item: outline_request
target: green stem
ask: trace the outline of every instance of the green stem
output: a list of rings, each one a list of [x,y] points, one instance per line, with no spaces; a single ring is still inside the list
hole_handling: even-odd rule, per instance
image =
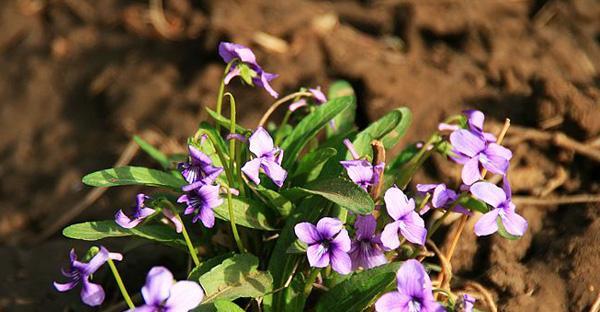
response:
[[[107,261],[115,279],[123,297],[125,301],[130,309],[134,309],[135,307],[126,289],[119,273],[113,261],[109,257],[108,261]]]
[[[231,189],[227,187],[227,199],[228,209],[230,216],[230,222],[233,235],[238,249],[241,253],[245,253],[245,250],[239,235],[235,221],[233,211],[233,207]]]
[[[313,286],[313,284],[318,276],[320,270],[316,268],[314,268],[311,273],[306,282],[304,289],[304,297],[307,298],[312,290]]]
[[[427,193],[423,200],[422,201],[419,205],[416,210],[416,212],[420,212],[430,199],[431,195],[430,193]]]
[[[285,114],[282,121],[280,126],[277,130],[275,136],[275,145],[278,146],[283,136],[283,129],[285,125],[287,125],[288,122],[290,117],[291,117],[292,111],[291,111],[288,109]]]
[[[402,175],[399,179],[397,184],[401,189],[405,189],[408,184],[417,170],[432,153],[433,149],[428,148],[433,144],[439,139],[439,135],[436,133],[434,133],[413,158],[405,164],[404,169],[406,173]]]
[[[238,184],[241,197],[246,197],[245,186],[241,170],[242,158],[242,148],[236,149],[235,158],[236,163],[238,164],[236,167],[237,176],[238,180]],[[241,143],[240,146],[241,148]]]
[[[180,216],[178,214],[177,217],[178,218],[182,225],[182,234],[184,238],[189,251],[191,257],[196,267],[200,266],[200,261],[198,257],[197,252],[191,241],[186,228]]]
[[[223,79],[221,79],[220,87],[219,88],[216,107],[216,111],[219,116],[222,116],[222,104],[224,93],[225,86],[225,82],[224,81],[226,76],[229,72],[231,67],[238,59],[236,58],[232,60],[226,65],[223,75]],[[219,131],[221,126],[217,122],[216,127],[217,131]]]

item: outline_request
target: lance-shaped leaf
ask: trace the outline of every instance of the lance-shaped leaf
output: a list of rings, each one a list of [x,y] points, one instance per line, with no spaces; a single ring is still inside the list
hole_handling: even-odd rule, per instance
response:
[[[277,230],[269,224],[268,220],[273,218],[268,208],[260,202],[248,198],[234,197],[232,199],[232,205],[235,222],[236,224],[250,228],[271,231]],[[222,205],[214,209],[214,212],[217,218],[228,221],[230,220],[229,210],[227,201],[225,198]]]
[[[272,290],[272,277],[268,272],[258,271],[258,258],[249,254],[239,254],[225,260],[200,277],[198,281],[202,286],[205,292],[204,303],[209,303],[215,300],[232,300],[243,297],[249,297],[253,298],[260,297],[268,293]]]
[[[160,187],[165,187],[179,190],[186,183],[183,177],[178,177],[162,171],[143,167],[127,166],[123,167],[113,168],[94,172],[84,176],[82,180],[84,184],[97,187],[106,187],[128,185],[140,185]]]
[[[309,175],[308,181],[311,177],[314,178],[319,174],[323,166],[329,159],[337,154],[336,149],[329,147],[325,147],[316,149],[308,153],[298,162],[298,166],[295,171],[293,175],[295,177],[301,175]]]
[[[356,101],[354,101],[352,105],[351,105],[333,119],[333,123],[334,127],[326,127],[327,137],[331,137],[337,133],[344,133],[352,129],[354,126],[356,111]],[[332,100],[340,97],[349,96],[355,99],[355,93],[350,83],[346,81],[342,80],[338,80],[331,84],[328,91],[328,99]]]
[[[88,241],[94,241],[106,238],[119,237],[135,236],[161,243],[165,243],[185,248],[186,245],[180,234],[176,233],[175,229],[168,227],[170,226],[159,224],[142,224],[130,229],[123,228],[117,224],[112,220],[106,220],[102,221],[94,221],[75,224],[69,226],[63,229],[63,236],[70,238]]]
[[[261,185],[256,185],[256,191],[262,196],[266,199],[268,205],[275,209],[280,215],[284,217],[288,215],[292,211],[293,205],[291,201],[278,192],[267,188]]]
[[[196,308],[190,311],[195,312],[244,312],[245,310],[241,308],[233,302],[224,300],[217,300],[211,303],[202,304]]]
[[[205,107],[206,110],[211,117],[221,126],[226,127],[228,130],[231,124],[231,120],[228,118],[224,116],[218,114],[214,111],[207,107]],[[247,134],[251,132],[251,131],[237,124],[235,125],[236,131],[236,133]]]
[[[306,144],[317,135],[318,132],[336,116],[347,108],[355,103],[355,99],[352,97],[341,97],[329,101],[326,103],[321,105],[314,111],[301,120],[289,135],[285,139],[281,145],[281,148],[285,151],[284,155],[283,166],[285,168],[290,168],[290,165],[298,158],[299,154]]]
[[[331,289],[321,297],[316,306],[316,311],[320,312],[341,311],[358,312],[362,311],[370,305],[378,296],[383,291],[389,286],[394,284],[396,280],[396,271],[400,268],[401,262],[394,262],[379,267],[356,273]]]
[[[367,214],[372,212],[374,208],[374,202],[367,192],[353,182],[343,177],[334,177],[332,178],[320,179],[301,187],[294,187],[287,190],[283,191],[287,198],[296,199],[308,195],[318,195],[348,210],[358,214]]]

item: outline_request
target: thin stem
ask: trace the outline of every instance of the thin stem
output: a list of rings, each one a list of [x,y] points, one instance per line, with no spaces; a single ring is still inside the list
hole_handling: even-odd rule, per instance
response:
[[[223,75],[223,79],[221,79],[221,81],[218,93],[216,108],[216,112],[220,117],[222,114],[222,104],[224,93],[225,85],[225,81],[224,81],[226,76],[229,72],[232,66],[238,59],[236,58],[232,60],[226,65]],[[220,129],[220,125],[217,122],[216,125],[217,133]]]
[[[233,207],[231,189],[227,187],[227,198],[228,210],[230,217],[230,222],[233,235],[238,249],[241,253],[245,253],[245,249],[240,238],[234,218]]]
[[[288,122],[290,117],[291,117],[292,111],[288,110],[287,110],[279,127],[276,132],[275,137],[275,145],[278,146],[283,136],[283,129],[285,125],[287,125]]]
[[[304,290],[304,294],[305,298],[309,296],[311,291],[312,291],[313,285],[313,284],[318,276],[320,270],[316,268],[313,268],[311,273],[306,282]]]
[[[502,129],[498,136],[497,140],[497,144],[501,144],[510,126],[510,119],[508,118],[506,118]],[[485,179],[485,177],[487,173],[487,169],[485,168],[484,167],[481,173],[482,179],[486,180]]]
[[[419,167],[431,154],[432,149],[429,147],[436,141],[439,139],[438,133],[434,133],[422,147],[416,155],[402,167],[407,171],[406,174],[402,175],[398,181],[398,185],[401,189],[405,189],[408,184]]]
[[[374,167],[380,164],[385,164],[386,158],[386,153],[385,148],[382,142],[378,140],[373,140],[371,143],[373,154],[372,166]],[[381,191],[383,187],[384,177],[384,171],[383,169],[379,172],[373,172],[378,175],[377,180],[377,184],[370,186],[369,193],[374,201],[377,201],[377,198],[379,198]]]
[[[123,297],[125,301],[130,309],[135,309],[135,307],[131,299],[131,298],[126,289],[119,273],[113,261],[109,257],[108,261],[107,261],[115,279]]]
[[[420,212],[428,202],[431,197],[431,194],[427,192],[425,196],[415,211]]]
[[[235,158],[236,164],[237,162],[236,171],[237,175],[240,194],[244,198],[246,193],[245,191],[244,182],[241,170],[242,158],[242,148],[239,148],[240,149],[236,149]],[[240,146],[241,147],[241,143]]]
[[[182,225],[182,234],[183,236],[189,251],[191,257],[196,267],[200,266],[200,261],[198,257],[197,252],[193,245],[189,236],[186,228],[180,216],[178,214],[177,217],[178,218]]]
[[[288,95],[274,102],[264,114],[258,124],[258,127],[263,127],[266,122],[269,118],[272,113],[281,105],[290,100],[300,96],[308,96],[306,97],[312,96],[312,93],[308,92],[300,91],[301,92],[296,92]]]

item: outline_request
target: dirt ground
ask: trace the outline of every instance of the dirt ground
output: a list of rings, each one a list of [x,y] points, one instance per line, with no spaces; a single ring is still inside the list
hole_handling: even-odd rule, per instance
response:
[[[600,3],[593,0],[570,1],[546,0],[403,0],[351,1],[165,0],[164,12],[144,1],[101,0],[8,0],[0,2],[0,269],[0,311],[82,310],[75,302],[78,294],[59,295],[50,288],[71,246],[88,246],[61,238],[59,229],[67,223],[110,216],[121,206],[129,205],[134,189],[114,189],[69,220],[60,220],[84,199],[89,190],[79,180],[85,173],[114,165],[133,134],[142,133],[169,152],[178,151],[204,114],[204,106],[213,107],[223,66],[215,50],[219,41],[227,40],[252,46],[265,69],[280,74],[273,86],[284,94],[303,86],[327,85],[338,78],[350,81],[357,90],[360,127],[402,104],[411,108],[415,119],[405,142],[425,139],[442,119],[470,107],[485,111],[490,129],[499,129],[505,117],[511,118],[513,124],[506,141],[515,153],[509,175],[517,195],[537,198],[600,193]],[[556,205],[554,200],[535,206],[524,200],[517,208],[529,220],[529,232],[519,241],[509,241],[496,237],[477,239],[467,230],[451,263],[460,280],[475,280],[488,289],[502,311],[587,311],[600,293],[600,207],[598,203]],[[272,100],[265,92],[233,84],[243,125],[252,126]],[[435,157],[416,181],[421,182],[456,177],[445,181],[457,185],[458,169]],[[135,156],[133,163],[149,162],[144,156]],[[162,256],[156,251],[153,260],[133,260],[150,263]],[[115,289],[108,287],[109,298],[116,298]]]

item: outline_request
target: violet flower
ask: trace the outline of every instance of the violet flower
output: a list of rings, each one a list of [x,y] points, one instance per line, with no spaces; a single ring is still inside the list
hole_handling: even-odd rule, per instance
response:
[[[221,205],[223,201],[219,194],[220,189],[220,185],[198,185],[198,187],[187,192],[187,193],[180,196],[177,201],[179,203],[185,203],[187,206],[184,212],[185,215],[194,214],[193,222],[201,221],[206,228],[213,228],[215,221],[215,217],[213,209]]]
[[[133,228],[137,226],[143,221],[154,213],[157,210],[149,208],[145,206],[145,201],[150,199],[150,197],[142,193],[138,193],[136,197],[136,206],[133,207],[133,211],[131,213],[127,213],[121,209],[115,215],[115,222],[119,225],[124,228]],[[173,223],[175,227],[177,233],[181,233],[183,225],[178,217],[172,212],[168,209],[162,209],[163,215]]]
[[[453,152],[455,156],[451,157],[457,162],[464,165],[461,174],[462,179],[465,184],[470,185],[482,178],[480,171],[480,165],[493,173],[505,175],[509,165],[512,154],[510,150],[498,144],[487,142],[484,137],[465,129],[461,129],[453,132],[450,136],[450,141],[453,147]]]
[[[283,157],[283,150],[277,147],[274,147],[273,139],[265,129],[259,126],[249,139],[249,149],[256,157],[245,164],[241,169],[244,174],[256,184],[260,184],[260,179],[259,174],[261,170],[279,187],[282,186],[287,176],[287,172],[281,165]]]
[[[179,165],[179,169],[187,182],[191,184],[200,182],[204,184],[212,184],[222,172],[224,168],[213,166],[211,158],[195,147],[191,145],[188,145],[190,160],[189,162],[181,163]]]
[[[465,293],[458,300],[457,304],[455,308],[455,311],[460,312],[473,312],[475,300],[475,298],[470,295]]]
[[[119,261],[123,258],[121,254],[117,253],[110,253],[107,249],[100,245],[100,250],[88,263],[84,263],[77,260],[77,256],[74,249],[71,249],[70,254],[70,268],[67,270],[62,269],[62,274],[70,280],[68,283],[60,283],[54,282],[54,287],[60,292],[66,292],[76,287],[81,281],[82,287],[80,296],[85,305],[93,306],[97,306],[101,305],[105,297],[105,293],[101,285],[93,283],[89,280],[91,275],[95,273],[100,267],[110,259]]]
[[[152,209],[145,206],[145,200],[148,200],[150,197],[142,193],[136,194],[136,205],[133,209],[133,212],[129,214],[125,212],[121,209],[115,215],[115,222],[122,227],[127,229],[133,228],[155,212],[155,209]]]
[[[463,112],[467,118],[467,124],[470,131],[482,137],[489,142],[495,142],[496,138],[493,134],[483,131],[483,127],[485,118],[485,115],[481,111],[477,110],[467,110]]]
[[[516,207],[512,201],[511,189],[506,176],[503,181],[503,189],[491,183],[487,182],[478,182],[472,185],[470,189],[473,196],[485,202],[494,208],[483,215],[477,222],[474,227],[475,232],[477,236],[482,236],[489,235],[498,231],[499,226],[497,221],[499,220],[508,233],[515,236],[523,236],[528,226],[528,222],[514,211]]]
[[[351,180],[365,190],[370,186],[377,185],[385,167],[385,163],[382,162],[374,166],[368,161],[364,159],[359,159],[359,156],[351,142],[347,138],[344,142],[355,160],[340,161],[340,163],[345,169]]]
[[[352,261],[352,270],[356,270],[360,267],[367,269],[382,265],[388,262],[384,255],[380,235],[375,233],[377,225],[377,222],[374,216],[370,215],[363,216],[358,214],[354,225],[356,232],[355,238],[352,242],[349,254]]]
[[[348,253],[351,248],[351,241],[347,231],[341,221],[336,218],[325,217],[318,221],[316,226],[307,222],[303,222],[296,225],[294,229],[299,240],[307,244],[307,256],[310,266],[320,268],[326,267],[330,264],[335,271],[341,274],[347,274],[351,272],[352,263]]]
[[[408,199],[406,195],[398,188],[394,186],[387,190],[384,195],[384,199],[387,211],[394,221],[386,225],[381,235],[383,246],[389,249],[396,249],[401,245],[398,236],[399,233],[410,242],[419,245],[424,245],[426,239],[427,231],[425,228],[424,221],[417,212],[414,211],[415,207],[415,203],[413,199]]]
[[[145,284],[142,288],[141,294],[144,299],[145,304],[128,311],[139,312],[186,312],[195,308],[200,304],[204,297],[204,292],[198,283],[191,281],[175,281],[171,272],[167,268],[160,266],[152,268],[148,273]]]
[[[457,193],[452,189],[448,189],[446,185],[442,183],[438,184],[417,184],[416,187],[419,192],[423,194],[427,193],[431,194],[431,198],[430,203],[427,203],[419,212],[420,215],[422,215],[429,211],[432,207],[437,209],[440,208],[447,209],[451,207],[454,201],[458,199]],[[469,210],[457,204],[453,207],[453,211],[456,212],[466,214],[471,214]]]
[[[377,312],[440,312],[445,311],[442,305],[436,302],[433,295],[431,281],[422,264],[418,260],[411,259],[404,262],[397,273],[397,291],[390,292],[385,294],[376,301],[375,308]]]
[[[232,66],[224,79],[224,83],[228,84],[232,78],[242,75],[242,68],[240,62],[249,67],[249,69],[253,71],[252,82],[256,85],[265,89],[269,94],[275,98],[278,98],[278,93],[271,87],[269,82],[277,77],[277,74],[267,73],[260,67],[256,61],[256,58],[253,52],[248,47],[238,44],[227,42],[221,42],[218,47],[219,53],[224,62],[228,63],[235,59],[240,61]]]
[[[326,102],[327,102],[327,98],[323,92],[321,90],[320,86],[316,88],[309,88],[309,92],[311,93],[317,105],[318,104],[322,104]],[[308,101],[304,98],[300,98],[300,99],[296,101],[289,105],[288,109],[292,112],[293,112],[302,107],[304,107],[308,105]]]

